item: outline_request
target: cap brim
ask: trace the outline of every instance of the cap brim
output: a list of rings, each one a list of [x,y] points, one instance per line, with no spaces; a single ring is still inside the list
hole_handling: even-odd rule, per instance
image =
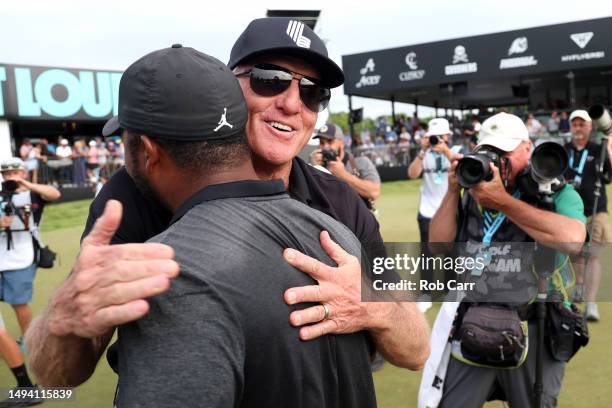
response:
[[[321,77],[321,83],[325,86],[332,88],[338,87],[344,83],[344,75],[342,69],[331,59],[308,49],[300,47],[279,47],[277,48],[270,48],[253,52],[245,55],[236,61],[230,61],[228,65],[230,69],[233,69],[241,63],[250,59],[265,55],[285,55],[299,58],[312,65],[319,73]]]
[[[491,146],[501,150],[505,152],[510,152],[516,149],[520,144],[524,140],[511,138],[487,137],[483,137],[477,145],[475,149],[477,149],[483,146]]]
[[[115,116],[108,120],[104,126],[102,131],[102,135],[106,137],[115,134],[121,127],[118,116]]]
[[[332,140],[336,139],[332,136],[324,135],[316,135],[312,137],[314,138],[312,139],[319,139]]]

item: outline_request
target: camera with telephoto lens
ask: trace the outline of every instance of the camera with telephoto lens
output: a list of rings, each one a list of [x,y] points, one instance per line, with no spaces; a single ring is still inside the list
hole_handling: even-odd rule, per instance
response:
[[[612,132],[612,120],[608,111],[603,105],[598,104],[592,106],[588,109],[588,113],[592,120],[595,122],[597,129],[604,133],[606,135],[610,135]]]
[[[465,188],[469,188],[473,187],[482,181],[490,181],[493,177],[493,173],[490,167],[490,163],[493,163],[497,168],[501,169],[501,164],[503,153],[496,149],[486,146],[473,153],[467,154],[459,160],[456,170],[456,175],[459,185]]]
[[[336,161],[338,156],[337,152],[333,150],[329,149],[323,149],[321,152],[323,159],[323,167],[327,167],[329,161]]]
[[[440,141],[438,137],[439,136],[433,135],[432,134],[429,138],[429,144],[432,146],[436,146]]]

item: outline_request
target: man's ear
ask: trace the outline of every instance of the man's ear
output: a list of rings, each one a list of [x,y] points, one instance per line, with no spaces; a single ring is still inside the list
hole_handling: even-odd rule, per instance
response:
[[[161,152],[159,147],[152,139],[145,135],[140,136],[143,145],[144,163],[145,168],[149,171],[153,170],[155,167],[159,166]]]

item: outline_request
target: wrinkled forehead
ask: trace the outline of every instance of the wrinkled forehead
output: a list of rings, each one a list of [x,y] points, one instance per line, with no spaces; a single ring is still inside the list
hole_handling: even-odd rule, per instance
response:
[[[311,64],[300,58],[275,54],[267,54],[265,55],[261,55],[248,60],[240,64],[241,67],[251,67],[257,64],[272,64],[309,77],[320,79],[321,77],[320,73]]]

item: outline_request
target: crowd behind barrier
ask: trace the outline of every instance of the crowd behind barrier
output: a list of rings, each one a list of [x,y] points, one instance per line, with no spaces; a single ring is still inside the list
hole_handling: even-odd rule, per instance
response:
[[[19,156],[26,164],[29,180],[35,183],[46,184],[64,188],[69,187],[81,187],[96,186],[103,183],[118,169],[124,165],[124,147],[119,137],[107,138],[96,137],[88,140],[84,137],[75,137],[72,142],[61,136],[56,141],[50,141],[46,138],[30,139],[24,139],[18,151]]]
[[[377,167],[395,167],[408,166],[421,149],[421,138],[427,134],[427,124],[416,117],[396,120],[392,127],[386,118],[379,118],[371,129],[364,129],[352,139],[350,135],[346,134],[346,142],[356,156],[366,155]],[[557,111],[547,112],[538,111],[531,113],[513,112],[523,118],[531,139],[550,138],[557,139],[562,143],[568,143],[571,139],[569,116],[568,111]],[[474,142],[477,137],[481,122],[494,113],[487,113],[483,115],[472,115],[460,119],[456,117],[445,117],[451,123],[452,133],[450,144],[469,146],[471,138]]]

